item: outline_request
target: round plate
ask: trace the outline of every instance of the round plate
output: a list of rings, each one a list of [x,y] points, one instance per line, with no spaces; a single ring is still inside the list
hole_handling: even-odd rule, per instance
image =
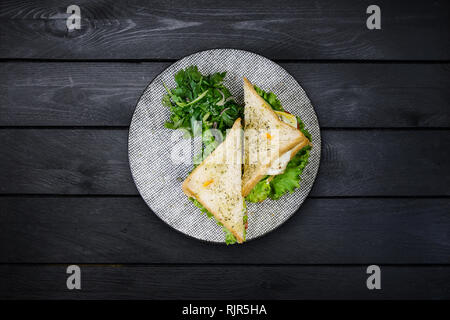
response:
[[[155,214],[174,229],[195,238],[212,242],[225,242],[224,233],[214,220],[208,218],[199,211],[182,191],[181,184],[192,169],[192,164],[176,164],[171,159],[171,148],[177,141],[173,141],[174,130],[164,128],[164,122],[168,120],[170,113],[168,108],[162,105],[161,100],[165,92],[163,82],[170,88],[175,87],[174,75],[178,71],[192,65],[197,65],[202,74],[227,71],[224,83],[239,104],[243,104],[243,76],[247,77],[252,83],[265,90],[274,92],[288,112],[300,116],[311,135],[313,144],[308,164],[303,171],[301,185],[294,193],[285,195],[279,201],[266,200],[261,203],[247,203],[248,213],[248,225],[247,240],[255,239],[277,228],[297,211],[311,189],[319,167],[321,146],[320,130],[316,114],[305,92],[296,80],[282,67],[270,60],[254,53],[232,49],[216,49],[196,53],[182,59],[173,64],[156,77],[145,90],[139,100],[130,125],[128,147],[130,167],[136,185],[142,197]]]

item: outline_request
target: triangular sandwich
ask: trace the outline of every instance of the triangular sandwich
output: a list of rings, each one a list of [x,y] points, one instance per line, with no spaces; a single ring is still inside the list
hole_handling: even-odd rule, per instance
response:
[[[237,119],[232,127],[229,131],[224,141],[208,156],[203,161],[186,179],[182,184],[182,188],[185,194],[194,198],[204,206],[216,219],[219,222],[233,234],[239,243],[245,242],[245,209],[244,200],[242,194],[242,148],[241,125],[241,119]]]
[[[278,174],[282,172],[291,158],[300,150],[304,147],[309,144],[309,141],[300,130],[282,121],[275,111],[271,107],[255,90],[252,84],[244,77],[245,124],[244,139],[244,171],[242,179],[242,193],[245,198],[248,195],[257,183],[266,176]]]

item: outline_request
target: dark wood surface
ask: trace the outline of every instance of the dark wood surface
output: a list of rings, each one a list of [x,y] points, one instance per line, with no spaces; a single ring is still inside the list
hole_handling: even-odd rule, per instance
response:
[[[383,276],[382,291],[371,291],[366,288],[366,267],[358,266],[329,266],[249,265],[245,266],[213,265],[197,265],[193,266],[175,265],[160,266],[150,265],[81,265],[83,272],[83,282],[81,290],[70,291],[66,289],[66,266],[56,265],[40,265],[12,266],[0,266],[0,277],[5,278],[0,285],[0,296],[7,298],[14,298],[20,296],[29,299],[38,299],[44,296],[53,299],[150,299],[250,299],[319,299],[396,299],[400,297],[407,299],[436,299],[436,297],[446,297],[450,294],[448,286],[443,285],[444,275],[448,275],[448,268],[440,266],[382,266]]]
[[[311,196],[450,196],[450,175],[442,173],[450,171],[450,130],[339,130],[326,129],[322,131],[322,154],[318,177],[311,192]],[[103,128],[99,129],[48,128],[44,129],[0,129],[0,136],[3,146],[0,156],[0,165],[3,169],[0,175],[0,193],[7,194],[17,193],[30,194],[87,194],[134,195],[138,194],[129,170],[127,141],[128,129]]]
[[[382,10],[382,30],[370,31],[365,27],[366,11],[369,1],[262,1],[249,7],[247,2],[165,1],[78,1],[82,11],[82,30],[67,32],[65,3],[49,1],[1,1],[0,9],[0,298],[179,299],[450,299],[450,49],[448,33],[450,28],[449,1],[377,1]],[[322,130],[323,149],[319,173],[310,196],[290,220],[274,232],[240,246],[215,245],[189,238],[161,222],[141,199],[132,180],[127,159],[127,131],[137,100],[148,83],[169,64],[184,55],[210,48],[236,48],[250,50],[277,61],[300,82],[313,102]],[[366,287],[366,266],[377,263],[382,269],[382,291],[369,291]],[[66,290],[67,264],[82,265],[82,291]]]
[[[341,199],[313,198],[306,201],[292,218],[278,229],[258,239],[250,241],[241,246],[216,245],[190,238],[170,228],[148,209],[144,201],[138,197],[28,197],[0,197],[0,206],[4,211],[0,228],[0,263],[69,263],[74,261],[82,263],[105,263],[122,264],[126,263],[189,264],[205,263],[222,264],[369,264],[374,261],[381,264],[446,264],[450,262],[450,237],[448,231],[450,220],[450,199],[425,199],[401,198],[377,199],[357,198]],[[12,244],[8,239],[16,239]]]
[[[450,3],[446,0],[432,1],[398,1],[380,0],[376,2],[382,9],[382,30],[374,32],[366,28],[366,9],[373,1],[346,0],[337,2],[331,0],[305,1],[280,0],[275,3],[269,0],[261,0],[251,4],[246,1],[217,0],[212,3],[206,0],[186,1],[168,1],[164,0],[140,1],[135,0],[123,2],[111,0],[103,1],[81,0],[76,3],[83,9],[81,30],[69,34],[66,25],[66,4],[56,0],[40,1],[36,3],[23,0],[19,1],[1,1],[0,16],[2,20],[0,58],[89,59],[177,59],[197,51],[214,48],[237,48],[252,51],[276,59],[331,59],[416,60],[446,60],[450,58],[448,31]]]
[[[450,117],[448,109],[450,78],[450,66],[446,63],[427,64],[355,63],[301,62],[303,63],[280,63],[283,67],[297,79],[306,91],[314,106],[322,128],[335,128],[432,127],[450,127]],[[130,122],[137,101],[143,90],[154,77],[168,66],[170,62],[161,63],[99,62],[20,62],[5,62],[0,65],[0,81],[9,85],[0,86],[0,126],[128,126]]]

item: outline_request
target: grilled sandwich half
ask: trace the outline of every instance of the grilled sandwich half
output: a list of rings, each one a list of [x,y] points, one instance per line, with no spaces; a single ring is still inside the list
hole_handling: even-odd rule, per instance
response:
[[[204,206],[216,219],[219,222],[233,234],[239,243],[245,242],[245,206],[242,194],[242,148],[241,125],[241,119],[237,119],[224,140],[185,180],[181,186],[185,194],[194,198]]]
[[[268,175],[274,175],[281,174],[292,157],[305,146],[309,144],[309,141],[300,130],[284,121],[256,91],[248,79],[244,78],[244,95],[245,107],[244,114],[245,118],[244,137],[244,170],[242,180],[242,193],[245,198],[260,180]]]

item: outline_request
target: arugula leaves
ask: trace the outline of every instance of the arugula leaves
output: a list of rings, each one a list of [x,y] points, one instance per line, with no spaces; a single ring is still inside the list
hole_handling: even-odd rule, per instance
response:
[[[165,123],[165,127],[171,129],[177,129],[181,128],[187,130],[190,135],[197,136],[200,134],[200,127],[204,131],[212,128],[217,129],[224,135],[227,129],[231,127],[236,119],[243,116],[243,107],[237,104],[233,99],[230,92],[223,84],[224,77],[226,76],[226,72],[219,72],[209,75],[202,75],[199,71],[197,66],[190,66],[185,69],[179,71],[175,75],[176,88],[170,89],[164,84],[167,94],[163,96],[162,101],[163,105],[169,107],[171,112],[170,120]]]
[[[246,198],[247,201],[252,202],[261,202],[268,198],[273,200],[277,200],[287,193],[292,193],[296,188],[300,187],[301,175],[305,167],[308,163],[311,147],[312,146],[306,146],[297,153],[290,161],[282,174],[274,176],[272,180],[268,181],[269,175],[260,181],[259,181]],[[274,110],[281,111],[285,111],[281,106],[280,102],[272,92],[266,92],[258,87],[254,86],[257,93],[266,100],[266,101]],[[311,141],[311,135],[306,129],[304,124],[297,115],[298,126],[299,130]]]

